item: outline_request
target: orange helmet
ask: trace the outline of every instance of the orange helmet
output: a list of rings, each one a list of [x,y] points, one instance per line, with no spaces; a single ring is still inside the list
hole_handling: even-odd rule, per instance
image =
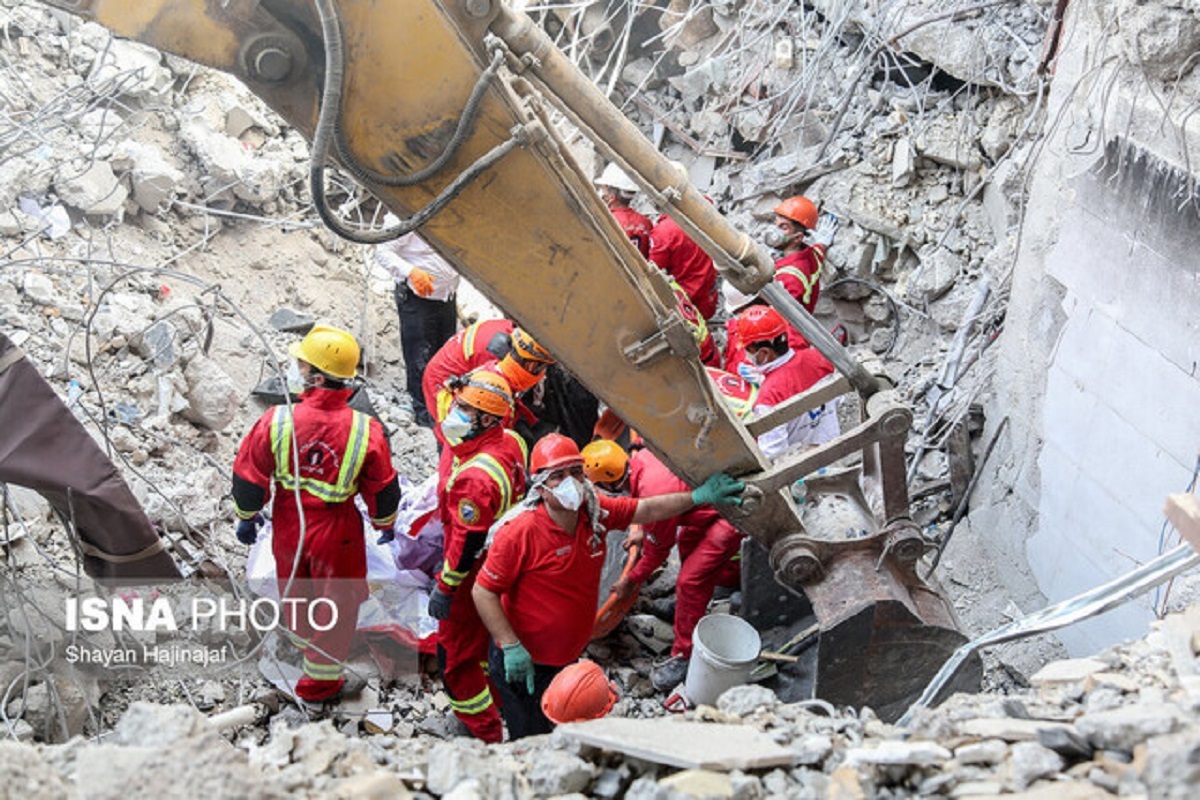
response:
[[[617,692],[600,667],[594,662],[585,659],[568,666],[555,676],[542,696],[541,707],[544,714],[550,721],[559,724],[597,719],[607,715],[616,703]]]
[[[787,218],[799,224],[808,229],[812,229],[816,227],[818,219],[818,211],[814,203],[806,197],[797,195],[786,199],[773,209],[774,213]]]
[[[510,335],[510,341],[512,348],[522,359],[552,364],[555,360],[546,349],[539,344],[522,328],[516,326]]]
[[[781,315],[771,307],[762,305],[756,305],[748,308],[737,317],[737,333],[742,343],[747,346],[757,342],[772,341],[787,332],[787,324]]]
[[[530,457],[530,472],[535,473],[564,466],[575,466],[583,464],[583,459],[576,443],[570,438],[558,433],[550,433],[543,437],[535,444]]]
[[[456,395],[456,400],[486,413],[501,417],[507,416],[513,409],[513,397],[508,382],[500,375],[490,371],[478,370],[466,375],[466,381]]]
[[[628,453],[615,441],[604,439],[600,439],[591,442],[584,447],[581,452],[586,477],[594,483],[609,483],[618,480],[624,476],[629,459]]]

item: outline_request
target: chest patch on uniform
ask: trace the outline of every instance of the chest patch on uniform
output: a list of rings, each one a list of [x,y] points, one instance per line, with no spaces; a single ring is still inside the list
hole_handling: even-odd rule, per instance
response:
[[[463,499],[459,501],[458,510],[458,514],[461,522],[468,524],[475,524],[481,519],[481,512],[477,505],[469,499]]]

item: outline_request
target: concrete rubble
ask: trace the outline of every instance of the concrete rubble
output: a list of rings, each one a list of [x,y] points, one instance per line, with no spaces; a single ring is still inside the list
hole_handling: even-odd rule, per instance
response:
[[[320,228],[307,202],[307,143],[235,80],[128,41],[28,0],[0,0],[0,94],[7,107],[0,129],[0,323],[113,458],[152,520],[166,528],[181,561],[241,564],[246,550],[234,543],[227,480],[237,442],[265,407],[248,395],[277,371],[297,327],[322,318],[349,325],[366,345],[369,396],[389,432],[398,471],[413,482],[428,474],[437,459],[432,434],[414,424],[406,393],[390,279],[366,269],[367,253]],[[184,796],[199,785],[217,796],[684,798],[975,796],[1183,798],[1200,779],[1199,611],[1171,616],[1146,638],[1084,659],[1065,660],[1051,639],[1005,646],[988,655],[987,694],[955,697],[903,730],[882,723],[870,712],[783,703],[765,686],[740,687],[682,717],[687,724],[744,728],[787,754],[787,766],[686,770],[582,742],[566,732],[494,747],[457,737],[445,696],[427,675],[376,688],[318,723],[285,703],[266,684],[224,679],[154,687],[44,672],[28,683],[2,672],[8,742],[0,742],[0,783],[36,797]],[[844,326],[852,349],[914,398],[970,422],[968,409],[988,386],[988,345],[1004,319],[1005,290],[993,291],[977,320],[964,318],[984,283],[1002,288],[1012,260],[1036,113],[1033,88],[1050,1],[1009,3],[954,24],[913,25],[943,12],[945,4],[921,0],[884,14],[879,3],[672,2],[635,31],[616,84],[628,114],[647,133],[667,131],[663,148],[741,229],[758,236],[781,197],[803,191],[842,217],[816,316]],[[670,573],[645,589],[636,617],[591,651],[622,690],[612,722],[671,726],[649,679],[652,653],[669,649],[672,631],[659,612],[670,591]],[[959,533],[940,572],[966,630],[975,634],[1020,613],[979,544]],[[1,550],[20,581],[54,581],[56,564],[73,564],[75,555],[42,498],[12,487],[21,523]],[[936,446],[920,462],[914,517],[932,536],[946,529],[953,506],[949,455]],[[1170,36],[1125,37],[1147,69],[1168,70],[1200,37],[1195,17],[1173,7],[1164,13]],[[953,336],[973,323],[979,365],[940,385]],[[9,623],[0,632],[5,648],[32,637],[61,644],[62,633]],[[250,704],[255,724],[219,731],[205,717]],[[1153,25],[1138,3],[1120,3],[1122,23],[1138,31]],[[900,33],[897,46],[877,62],[863,56]],[[944,418],[917,414],[921,439]]]
[[[716,708],[702,706],[678,718],[606,720],[567,726],[551,735],[491,746],[460,737],[444,741],[421,733],[374,733],[338,714],[319,723],[279,714],[266,726],[240,727],[221,733],[191,706],[133,702],[101,742],[76,739],[57,745],[8,742],[0,748],[0,778],[8,785],[39,785],[39,796],[141,797],[168,790],[168,775],[154,773],[186,754],[190,764],[176,767],[203,779],[210,790],[224,796],[245,787],[257,796],[356,796],[356,791],[388,792],[370,796],[685,798],[987,796],[1096,798],[1131,795],[1163,798],[1188,797],[1200,775],[1200,698],[1179,682],[1178,673],[1197,669],[1200,636],[1200,606],[1161,622],[1147,637],[1082,660],[1052,662],[1031,679],[1033,686],[1004,696],[955,695],[939,708],[922,710],[907,730],[881,723],[868,711],[839,710],[833,717],[807,703],[781,704],[764,687],[736,687],[721,697]],[[619,755],[639,729],[660,740],[674,727],[673,750],[709,753],[723,730],[752,732],[789,754],[787,765],[754,769],[670,767],[648,751],[633,760]],[[147,776],[138,787],[101,777],[114,762]],[[617,723],[627,730],[607,748],[581,731]]]

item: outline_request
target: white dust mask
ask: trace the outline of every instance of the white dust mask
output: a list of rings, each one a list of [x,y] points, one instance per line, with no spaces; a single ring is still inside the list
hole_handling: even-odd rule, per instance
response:
[[[583,496],[579,481],[572,476],[568,476],[551,491],[557,501],[566,509],[572,511],[579,509],[582,504]]]

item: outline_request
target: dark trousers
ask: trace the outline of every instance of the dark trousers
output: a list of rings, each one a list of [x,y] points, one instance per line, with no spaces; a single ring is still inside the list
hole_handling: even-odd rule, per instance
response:
[[[501,701],[501,715],[508,730],[510,741],[528,736],[549,733],[555,725],[547,719],[541,709],[541,698],[552,680],[564,667],[555,667],[535,664],[534,693],[531,697],[523,680],[519,685],[508,684],[505,678],[503,653],[492,641],[489,646],[489,670],[492,681]]]
[[[426,427],[432,427],[434,422],[424,404],[422,389],[422,377],[428,363],[441,346],[454,335],[457,323],[456,301],[453,295],[446,301],[421,298],[405,283],[396,283],[394,294],[399,317],[401,345],[406,371],[406,390],[412,400],[416,422]]]

